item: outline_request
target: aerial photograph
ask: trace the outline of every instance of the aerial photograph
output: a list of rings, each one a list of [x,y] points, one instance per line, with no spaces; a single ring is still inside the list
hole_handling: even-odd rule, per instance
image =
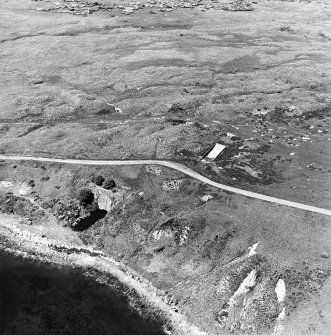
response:
[[[331,0],[0,0],[0,335],[331,335]]]

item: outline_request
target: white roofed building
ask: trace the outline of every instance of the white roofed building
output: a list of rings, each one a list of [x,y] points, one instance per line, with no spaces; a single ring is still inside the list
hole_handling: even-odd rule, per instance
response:
[[[217,143],[205,154],[206,155],[202,158],[207,158],[213,160],[215,160],[222,152],[222,151],[227,147],[221,144]]]

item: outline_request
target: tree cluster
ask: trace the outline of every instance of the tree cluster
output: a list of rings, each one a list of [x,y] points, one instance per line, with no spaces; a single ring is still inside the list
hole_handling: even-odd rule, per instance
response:
[[[95,175],[92,180],[97,186],[101,186],[105,189],[110,190],[108,189],[112,189],[116,187],[116,183],[115,183],[114,179],[109,177],[105,178],[103,176],[99,175]]]

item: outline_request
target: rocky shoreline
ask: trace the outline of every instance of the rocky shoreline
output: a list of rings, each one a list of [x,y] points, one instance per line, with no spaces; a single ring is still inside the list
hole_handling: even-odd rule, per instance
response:
[[[22,228],[17,225],[13,217],[5,214],[1,214],[0,223],[0,251],[8,255],[23,262],[55,267],[79,271],[83,277],[86,276],[97,283],[101,283],[104,287],[112,288],[113,283],[116,282],[116,292],[128,302],[129,309],[134,310],[148,327],[155,322],[159,325],[159,330],[155,332],[146,331],[145,334],[205,334],[194,327],[188,325],[182,315],[178,314],[178,310],[167,303],[172,300],[163,292],[155,288],[146,279],[142,278],[134,271],[106,256],[102,252],[86,246],[57,241],[40,236]],[[1,268],[6,268],[6,262],[1,262]]]

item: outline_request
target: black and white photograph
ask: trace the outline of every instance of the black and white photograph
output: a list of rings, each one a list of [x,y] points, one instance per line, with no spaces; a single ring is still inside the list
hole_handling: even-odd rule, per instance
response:
[[[0,0],[0,335],[331,335],[331,0]]]

